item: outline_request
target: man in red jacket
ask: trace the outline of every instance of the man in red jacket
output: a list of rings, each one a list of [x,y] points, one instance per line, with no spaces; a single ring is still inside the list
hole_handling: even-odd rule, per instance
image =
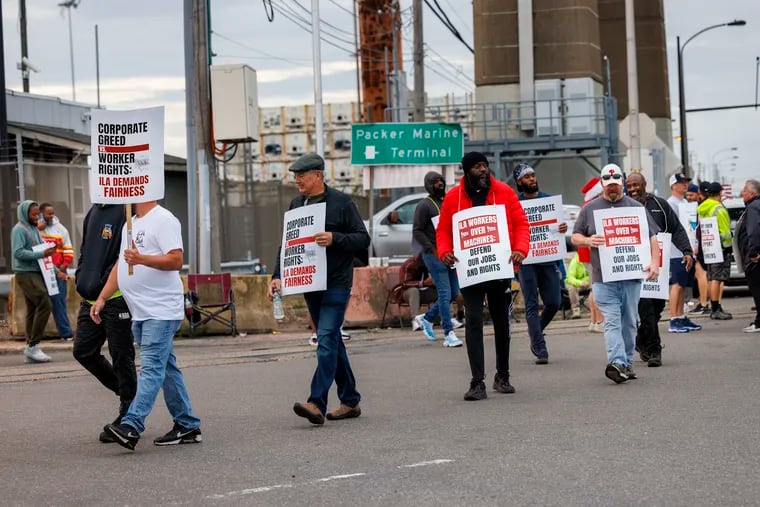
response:
[[[459,211],[482,205],[504,205],[506,213],[511,249],[511,262],[517,267],[527,255],[529,250],[529,223],[516,194],[508,185],[495,179],[490,173],[486,156],[478,152],[469,152],[462,158],[464,175],[459,184],[446,194],[440,213],[440,219],[436,234],[436,243],[438,254],[443,263],[453,268],[458,259],[454,256],[452,216]],[[509,365],[510,331],[509,324],[509,308],[511,300],[511,279],[499,279],[475,284],[460,289],[465,301],[467,316],[465,331],[468,356],[472,375],[470,386],[463,399],[469,401],[486,399],[483,336],[483,303],[486,296],[494,328],[496,359],[496,372],[492,389],[502,393],[514,393],[516,389],[510,384]]]

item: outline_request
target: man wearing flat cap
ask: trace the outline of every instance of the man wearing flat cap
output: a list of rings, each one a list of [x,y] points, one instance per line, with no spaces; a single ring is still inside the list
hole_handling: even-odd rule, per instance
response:
[[[452,269],[458,260],[455,256],[452,218],[455,213],[475,206],[500,205],[505,207],[511,250],[511,263],[520,265],[529,252],[529,223],[515,192],[507,184],[497,180],[490,174],[487,157],[480,152],[469,152],[461,159],[464,175],[459,184],[447,193],[442,204],[436,236],[437,254],[442,262]],[[497,392],[507,394],[516,392],[510,382],[509,361],[510,335],[509,320],[509,308],[511,301],[511,279],[506,278],[478,283],[460,289],[465,301],[466,312],[465,339],[472,377],[469,388],[463,398],[468,401],[482,400],[486,398],[483,334],[483,303],[487,295],[489,311],[493,322],[496,359],[496,371],[492,388]]]
[[[361,413],[360,398],[340,330],[352,287],[353,263],[355,255],[369,247],[370,238],[356,206],[348,195],[327,186],[324,180],[324,160],[317,153],[308,153],[296,160],[291,167],[300,195],[290,203],[289,210],[316,203],[326,203],[325,231],[316,233],[314,239],[318,247],[326,247],[326,290],[305,293],[304,298],[317,334],[317,368],[312,379],[310,395],[306,403],[296,402],[293,409],[298,416],[306,418],[314,425],[323,425],[325,419],[336,420],[358,417]],[[279,250],[268,292],[270,299],[281,290],[280,271]],[[326,412],[328,393],[333,382],[337,384],[340,405],[334,411]]]

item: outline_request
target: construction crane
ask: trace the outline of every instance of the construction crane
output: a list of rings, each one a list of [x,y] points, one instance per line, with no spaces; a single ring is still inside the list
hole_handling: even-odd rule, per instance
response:
[[[403,60],[402,56],[400,22],[400,10],[398,0],[358,0],[358,8],[360,39],[361,83],[363,101],[362,116],[364,122],[385,122],[385,109],[393,103],[389,81],[389,76],[401,71]]]

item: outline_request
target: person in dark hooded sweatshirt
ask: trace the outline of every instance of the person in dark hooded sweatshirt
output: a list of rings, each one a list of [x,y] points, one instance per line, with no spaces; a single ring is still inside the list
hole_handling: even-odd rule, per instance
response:
[[[426,174],[424,180],[424,186],[429,195],[418,203],[415,212],[413,224],[413,247],[416,253],[420,252],[425,265],[437,289],[438,299],[436,304],[430,306],[426,314],[412,316],[430,341],[436,339],[433,327],[433,321],[439,314],[444,332],[443,347],[461,347],[463,343],[454,332],[451,311],[451,301],[459,294],[459,289],[456,271],[451,269],[438,258],[436,247],[436,229],[441,207],[446,190],[444,177],[437,172],[431,171]]]
[[[11,229],[11,248],[12,254],[11,267],[17,284],[23,293],[27,311],[25,325],[26,343],[24,354],[27,362],[47,362],[52,359],[42,351],[39,344],[44,335],[44,330],[52,310],[52,306],[39,264],[38,260],[44,257],[53,256],[57,247],[53,245],[43,251],[34,251],[33,247],[43,243],[37,227],[40,211],[37,201],[25,200],[18,206],[17,211],[18,223]]]
[[[480,152],[469,152],[462,158],[464,175],[459,184],[446,194],[443,203],[436,235],[437,254],[444,264],[452,268],[458,260],[455,256],[452,218],[455,213],[475,206],[492,205],[501,205],[505,207],[512,253],[510,259],[513,264],[519,265],[529,253],[529,222],[513,189],[490,174],[487,157]],[[510,335],[509,318],[509,307],[511,300],[511,278],[487,281],[461,288],[465,303],[467,317],[465,325],[467,350],[472,376],[469,389],[463,397],[468,401],[482,400],[486,398],[483,335],[483,303],[487,295],[489,311],[493,322],[496,357],[496,372],[492,389],[501,393],[515,393],[515,388],[510,384],[509,361]]]

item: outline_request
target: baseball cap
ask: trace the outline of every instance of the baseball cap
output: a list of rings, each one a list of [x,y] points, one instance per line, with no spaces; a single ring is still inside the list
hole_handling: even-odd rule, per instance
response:
[[[611,163],[606,165],[602,168],[600,172],[600,176],[602,181],[602,185],[605,186],[612,184],[623,185],[623,172],[621,168],[617,165]]]
[[[700,192],[704,194],[707,194],[709,190],[710,182],[708,181],[701,181],[698,187]]]
[[[687,182],[687,183],[691,181],[691,178],[688,177],[682,173],[675,173],[670,177],[669,181],[669,185],[671,186],[677,183]]]
[[[689,183],[687,189],[687,191],[693,193],[697,193],[699,190],[699,186],[693,183]]]
[[[710,195],[716,195],[721,193],[723,189],[722,184],[718,182],[710,182],[709,185],[707,189],[707,194]]]

